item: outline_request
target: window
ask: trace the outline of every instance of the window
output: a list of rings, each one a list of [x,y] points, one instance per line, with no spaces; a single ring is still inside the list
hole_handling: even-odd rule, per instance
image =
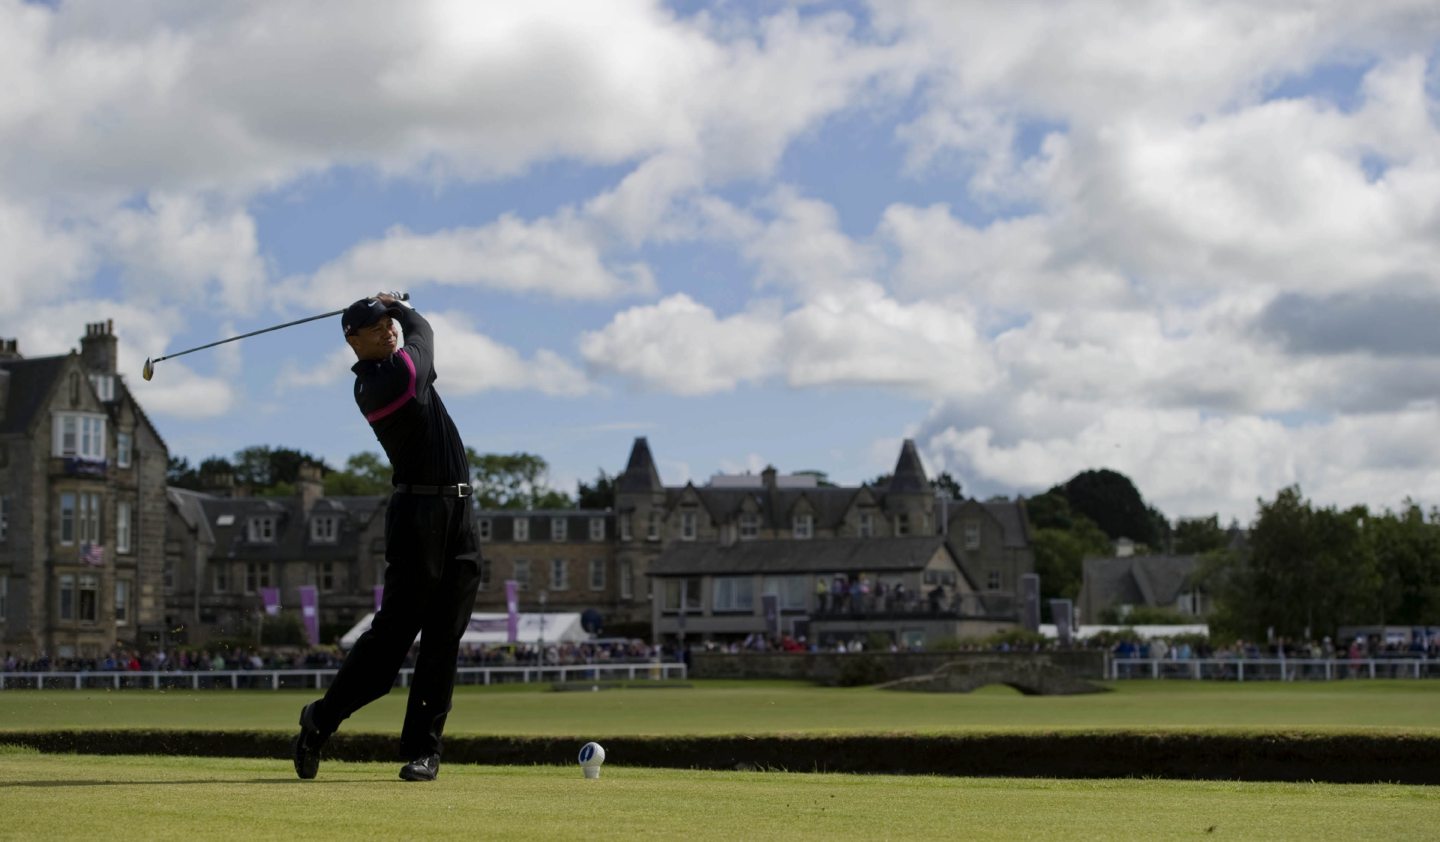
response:
[[[923,582],[927,585],[932,585],[955,586],[957,582],[957,576],[956,571],[952,570],[934,569],[925,569],[923,576]]]
[[[518,559],[513,562],[513,577],[517,584],[518,591],[528,591],[530,588],[531,577],[530,564],[528,560]]]
[[[172,559],[166,559],[163,564],[162,569],[162,585],[163,591],[167,594],[173,593],[175,587],[176,575],[176,562]]]
[[[658,541],[660,537],[661,514],[657,511],[650,511],[648,514],[647,529],[647,540],[652,541]]]
[[[697,529],[696,526],[697,517],[695,512],[691,511],[686,511],[681,513],[681,539],[687,541],[695,541]]]
[[[589,563],[589,573],[590,589],[593,591],[601,591],[605,589],[606,585],[606,565],[604,559],[592,559]]]
[[[562,517],[553,517],[550,522],[552,541],[562,542],[567,540],[568,526],[568,521]]]
[[[8,576],[0,576],[0,622],[5,622],[8,615]]]
[[[529,522],[527,518],[521,517],[515,517],[513,523],[513,537],[516,542],[529,541]]]
[[[550,589],[562,591],[569,589],[568,574],[568,564],[566,560],[562,559],[552,559],[550,567]]]
[[[621,598],[627,600],[633,599],[633,586],[632,563],[628,560],[623,560],[619,562],[619,569],[618,573]]]
[[[808,539],[813,537],[813,516],[809,514],[800,514],[793,517],[793,537],[797,539]]]
[[[100,543],[102,534],[101,513],[101,496],[96,493],[81,493],[79,497],[78,530],[78,537],[82,544],[87,543],[96,544]]]
[[[330,561],[325,561],[320,564],[319,589],[323,592],[332,592],[335,588],[335,563]]]
[[[98,577],[91,575],[80,575],[79,580],[79,620],[86,622],[95,622],[98,615],[98,592],[99,582]]]
[[[128,501],[121,501],[117,503],[116,525],[117,529],[116,536],[116,552],[122,554],[129,554],[131,550],[132,520],[132,507]]]
[[[105,416],[77,413],[56,413],[54,420],[54,446],[53,455],[73,457],[96,461],[105,460]]]
[[[490,559],[481,557],[479,564],[479,590],[489,590],[492,582],[492,563]]]
[[[971,550],[979,549],[981,545],[981,533],[979,525],[975,523],[966,523],[964,526],[964,549]]]
[[[491,518],[482,518],[477,520],[477,534],[478,540],[487,542],[493,539],[493,524]]]
[[[62,493],[59,498],[60,508],[60,542],[64,545],[75,544],[75,525],[77,498],[74,493]]]
[[[633,515],[629,513],[619,515],[619,522],[620,538],[623,542],[632,540],[632,519]]]
[[[248,540],[253,543],[273,543],[275,539],[276,518],[272,515],[250,517],[248,524]]]
[[[862,512],[859,516],[859,520],[858,531],[859,537],[866,538],[873,537],[874,531],[873,514],[869,512]]]
[[[89,376],[96,393],[100,400],[107,402],[114,401],[114,376],[107,374],[96,373]]]
[[[222,563],[214,566],[212,570],[212,584],[213,592],[218,593],[226,593],[228,590],[228,569],[226,565]]]
[[[73,620],[75,615],[75,577],[70,575],[62,575],[59,580],[59,616],[61,620]]]
[[[267,562],[262,563],[250,562],[246,564],[245,593],[250,594],[256,593],[259,588],[271,587],[271,564]]]
[[[1002,575],[1000,570],[990,570],[987,575],[987,589],[991,591],[997,591],[1001,589],[1002,585]]]
[[[776,594],[779,599],[779,607],[783,610],[804,610],[807,606],[806,599],[811,586],[809,578],[805,576],[776,576],[763,579],[763,594]]]
[[[115,619],[116,625],[127,625],[130,618],[130,581],[126,579],[116,579],[115,584],[114,600],[115,610]]]
[[[6,541],[8,537],[9,498],[5,496],[0,496],[0,542]]]
[[[702,583],[700,577],[689,577],[687,578],[668,578],[663,580],[661,597],[662,601],[661,607],[663,611],[674,612],[681,610],[682,596],[684,601],[684,610],[688,613],[699,613],[702,607],[701,598],[701,587]]]
[[[900,513],[895,516],[895,534],[898,536],[906,536],[910,534],[910,522],[908,513]]]
[[[311,518],[310,538],[313,543],[333,544],[337,542],[338,536],[338,517],[331,515],[318,515]]]
[[[759,533],[759,514],[751,512],[741,513],[739,527],[739,536],[741,540],[752,540],[758,537]]]
[[[750,575],[713,578],[713,609],[718,612],[730,612],[753,611],[754,605],[754,579]]]
[[[121,468],[129,468],[131,465],[132,453],[132,441],[131,434],[123,432],[117,433],[116,460],[117,466]]]
[[[605,519],[600,517],[593,517],[589,519],[589,537],[591,541],[605,541]]]

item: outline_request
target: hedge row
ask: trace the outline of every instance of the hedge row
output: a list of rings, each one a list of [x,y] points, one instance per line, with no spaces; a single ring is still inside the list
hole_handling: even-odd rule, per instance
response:
[[[626,766],[694,769],[1077,778],[1149,777],[1179,779],[1440,784],[1440,736],[1275,734],[1261,735],[1110,733],[915,736],[911,735],[842,736],[614,737],[603,739],[611,764]],[[289,758],[290,736],[268,732],[148,731],[48,731],[40,732],[0,732],[0,743],[25,746],[49,753],[64,753]],[[572,763],[585,737],[454,737],[446,739],[444,755],[446,762],[500,765],[547,765]],[[398,761],[395,736],[341,733],[326,746],[326,758],[355,761]]]

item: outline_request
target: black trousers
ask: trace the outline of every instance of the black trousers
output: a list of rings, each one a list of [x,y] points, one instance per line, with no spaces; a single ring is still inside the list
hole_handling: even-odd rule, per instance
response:
[[[390,499],[386,514],[386,568],[382,604],[369,629],[358,639],[314,713],[315,725],[328,735],[358,709],[388,693],[418,632],[421,637],[401,738],[402,757],[409,759],[440,752],[443,730],[451,705],[459,643],[469,624],[479,582],[479,558],[470,499],[395,493]]]

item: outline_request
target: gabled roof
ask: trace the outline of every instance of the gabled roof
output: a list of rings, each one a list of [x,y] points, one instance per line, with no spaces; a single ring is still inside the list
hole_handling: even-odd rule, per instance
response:
[[[1192,578],[1199,565],[1199,557],[1194,555],[1174,556],[1146,556],[1086,558],[1083,562],[1083,586],[1087,589],[1090,603],[1104,608],[1122,604],[1156,606],[1170,606],[1190,587]]]
[[[176,487],[166,487],[167,497],[189,529],[195,532],[199,542],[213,546],[215,543],[215,536],[204,508],[203,501],[211,496],[204,493]]]
[[[322,561],[355,559],[358,553],[360,536],[387,498],[383,496],[320,498],[309,516],[304,515],[298,498],[243,497],[235,498],[196,494],[215,539],[214,552],[217,557],[256,561],[301,559]],[[333,543],[310,541],[310,520],[317,514],[340,517],[340,527]],[[269,542],[252,542],[248,540],[248,523],[255,516],[272,516],[275,520],[275,539]]]
[[[887,488],[888,493],[932,493],[933,489],[926,476],[913,440],[906,439]]]
[[[988,501],[981,504],[985,511],[991,515],[1002,527],[1004,534],[1004,547],[1009,548],[1024,548],[1030,546],[1030,537],[1028,533],[1028,521],[1022,509],[1023,504],[1017,501]]]
[[[4,417],[0,419],[0,434],[28,432],[35,417],[44,406],[71,355],[59,355],[26,359],[0,360],[0,369],[11,373]]]
[[[711,543],[678,542],[668,547],[649,566],[651,576],[679,576],[765,574],[827,574],[843,572],[897,572],[922,570],[938,551],[945,550],[943,539],[937,536],[897,538],[740,541],[728,546]]]

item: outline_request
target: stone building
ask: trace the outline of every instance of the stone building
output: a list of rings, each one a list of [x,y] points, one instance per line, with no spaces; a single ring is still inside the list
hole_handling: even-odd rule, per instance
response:
[[[117,342],[111,321],[87,324],[78,353],[24,359],[15,339],[0,340],[0,646],[21,656],[92,657],[116,647],[142,646],[166,630],[162,580],[167,447],[116,369]]]
[[[168,616],[186,631],[185,642],[199,645],[212,638],[256,639],[262,616],[261,588],[279,589],[279,611],[299,615],[301,586],[316,587],[320,642],[328,642],[375,607],[375,587],[384,583],[384,496],[325,497],[318,466],[303,466],[294,497],[251,497],[226,477],[212,477],[207,492],[169,488],[163,582]]]

